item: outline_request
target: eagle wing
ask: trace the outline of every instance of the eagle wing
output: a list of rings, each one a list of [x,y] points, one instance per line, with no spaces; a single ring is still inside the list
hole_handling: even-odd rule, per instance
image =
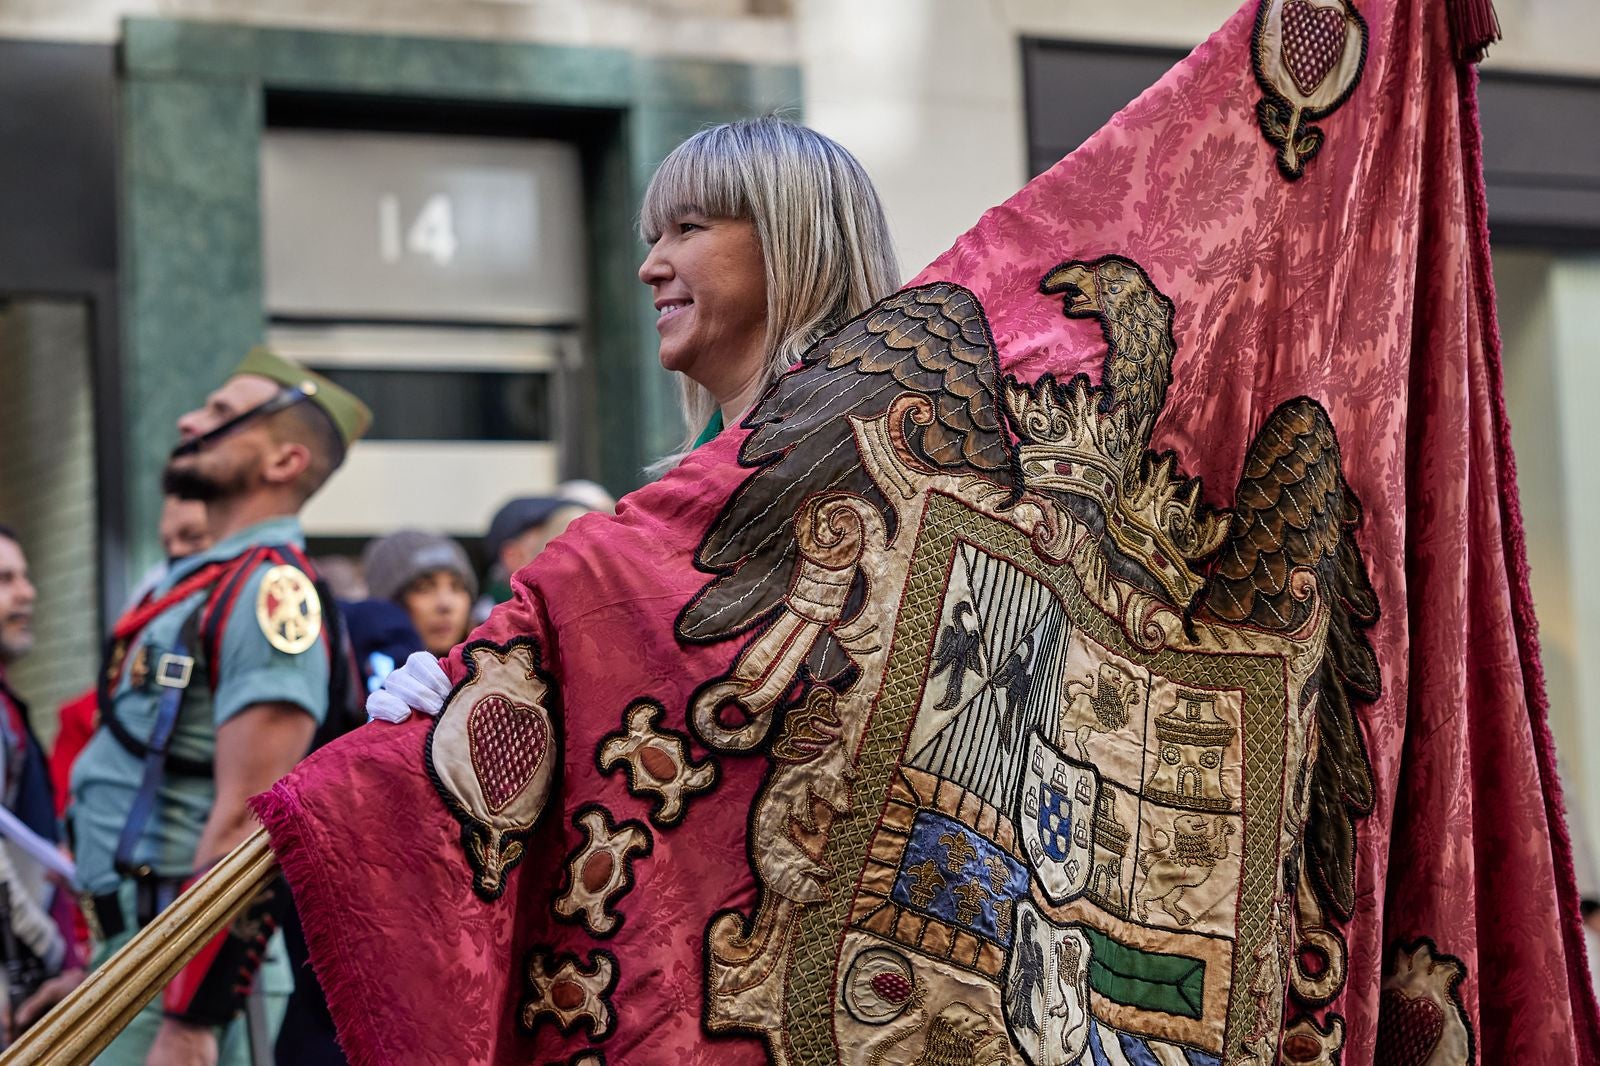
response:
[[[1203,598],[1202,612],[1224,622],[1288,632],[1305,623],[1311,606],[1293,596],[1289,575],[1302,566],[1315,572],[1320,593],[1333,612],[1316,686],[1319,741],[1312,776],[1305,844],[1308,870],[1321,901],[1346,920],[1354,907],[1355,816],[1370,814],[1374,801],[1373,775],[1352,701],[1375,701],[1381,689],[1380,667],[1365,632],[1378,618],[1378,604],[1355,535],[1362,518],[1361,504],[1344,479],[1337,439],[1327,412],[1316,401],[1303,397],[1283,403],[1270,415],[1247,454],[1228,538],[1219,550]]]
[[[820,492],[849,492],[874,502],[893,536],[895,514],[863,467],[850,419],[879,417],[907,391],[928,398],[935,416],[926,427],[906,421],[905,437],[921,462],[940,470],[981,472],[1015,487],[1012,453],[1003,433],[997,393],[998,364],[987,321],[977,298],[962,286],[942,282],[901,290],[813,346],[799,365],[772,385],[743,424],[752,430],[742,447],[739,462],[755,469],[735,493],[697,551],[696,564],[714,576],[678,616],[678,634],[683,641],[718,642],[759,624],[783,604],[798,557],[793,519],[804,499]],[[819,680],[835,677],[850,664],[830,638],[820,642],[809,664]]]

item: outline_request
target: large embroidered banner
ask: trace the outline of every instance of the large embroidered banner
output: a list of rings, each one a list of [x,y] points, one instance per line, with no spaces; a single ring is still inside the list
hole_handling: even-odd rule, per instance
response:
[[[446,664],[457,686],[438,721],[369,727],[318,754],[259,804],[291,883],[352,1062],[1110,1064],[1589,1062],[1598,1050],[1532,632],[1499,381],[1470,69],[1456,65],[1442,4],[1264,0],[1254,3],[1069,158],[987,216],[907,288],[822,342],[733,429],[609,516],[582,519],[515,580],[516,594]]]

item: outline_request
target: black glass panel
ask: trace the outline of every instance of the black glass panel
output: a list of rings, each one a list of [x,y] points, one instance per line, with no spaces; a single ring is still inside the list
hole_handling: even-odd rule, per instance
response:
[[[424,440],[543,441],[553,439],[551,403],[552,379],[548,372],[514,372],[450,371],[338,368],[321,370],[327,377],[352,391],[373,409],[374,421],[368,440]]]

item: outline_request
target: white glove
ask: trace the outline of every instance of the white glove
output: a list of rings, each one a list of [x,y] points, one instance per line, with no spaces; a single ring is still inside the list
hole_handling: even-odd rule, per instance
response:
[[[411,653],[404,665],[388,674],[380,688],[368,697],[366,704],[369,719],[397,723],[407,720],[414,710],[432,716],[439,715],[453,686],[435,656],[425,651]]]

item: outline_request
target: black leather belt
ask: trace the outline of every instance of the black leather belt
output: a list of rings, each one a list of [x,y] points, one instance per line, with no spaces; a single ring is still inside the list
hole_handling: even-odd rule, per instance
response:
[[[89,900],[100,940],[109,940],[121,934],[127,928],[117,891],[105,894],[93,896]]]
[[[183,881],[177,878],[150,876],[135,881],[135,929],[141,929],[147,925],[168,906],[183,889]],[[89,900],[101,940],[108,940],[130,930],[118,891],[92,896]]]

